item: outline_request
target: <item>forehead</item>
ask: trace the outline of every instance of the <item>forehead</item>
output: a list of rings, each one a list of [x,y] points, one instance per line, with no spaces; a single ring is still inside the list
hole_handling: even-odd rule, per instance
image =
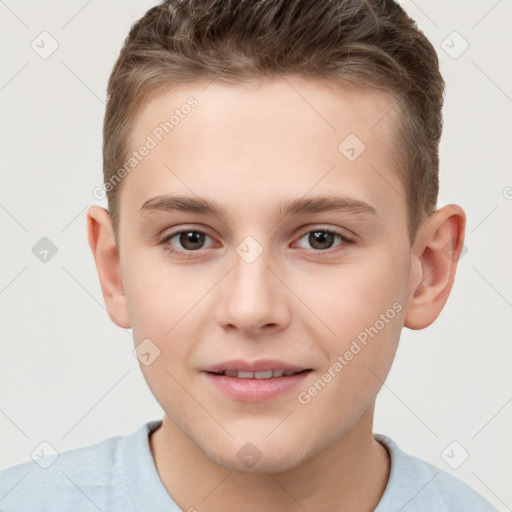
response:
[[[149,197],[169,193],[184,194],[217,199],[239,213],[245,207],[261,206],[276,199],[301,197],[310,193],[331,193],[336,190],[374,205],[377,210],[405,210],[403,189],[397,173],[394,153],[396,113],[392,96],[382,92],[299,78],[266,79],[241,85],[201,82],[180,86],[160,93],[145,103],[136,120],[130,139],[130,152],[152,146],[137,162],[127,179],[121,201],[140,207]]]
[[[391,138],[396,118],[395,99],[391,93],[340,82],[307,79],[300,77],[263,79],[242,84],[230,85],[217,82],[200,82],[178,86],[156,93],[145,100],[133,125],[131,143],[156,130],[156,137],[160,138],[157,123],[171,122],[172,138],[176,139],[180,134],[187,135],[187,124],[195,129],[202,128],[213,128],[226,131],[225,136],[242,138],[249,135],[254,135],[260,138],[279,130],[281,137],[296,137],[299,131],[313,143],[328,132],[335,140],[351,129],[364,141],[375,142],[373,136]],[[162,127],[164,139],[170,132]],[[226,133],[230,127],[239,129],[234,132]],[[293,121],[308,123],[296,125]],[[181,122],[189,117],[188,123]]]

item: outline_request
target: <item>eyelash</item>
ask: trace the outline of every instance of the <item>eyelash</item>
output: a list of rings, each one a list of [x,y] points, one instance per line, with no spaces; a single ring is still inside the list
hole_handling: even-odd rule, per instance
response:
[[[337,249],[329,249],[323,250],[311,249],[310,252],[314,255],[322,254],[323,255],[331,255],[336,254],[344,249],[344,246],[355,244],[354,240],[350,239],[341,232],[330,229],[317,228],[307,231],[300,236],[297,240],[300,240],[311,233],[316,232],[320,232],[335,235],[342,241],[337,247]],[[189,232],[202,234],[214,239],[214,237],[208,233],[204,231],[196,229],[181,229],[165,236],[159,243],[159,245],[166,245],[175,237],[183,233],[189,233]],[[167,252],[174,255],[185,258],[189,258],[202,249],[188,251],[176,250],[171,247]]]

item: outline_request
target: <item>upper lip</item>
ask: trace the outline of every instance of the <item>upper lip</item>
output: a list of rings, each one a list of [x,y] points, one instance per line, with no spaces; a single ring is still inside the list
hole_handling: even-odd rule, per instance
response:
[[[311,369],[307,367],[293,364],[278,360],[265,359],[265,360],[250,361],[238,360],[230,360],[214,364],[204,368],[203,371],[218,373],[225,371],[235,371],[258,372],[273,370],[281,370],[298,372]]]

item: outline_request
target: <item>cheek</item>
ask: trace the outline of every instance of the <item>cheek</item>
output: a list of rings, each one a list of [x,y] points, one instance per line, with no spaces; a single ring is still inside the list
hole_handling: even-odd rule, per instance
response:
[[[160,339],[165,339],[170,337],[175,329],[178,329],[182,320],[187,320],[189,314],[193,314],[202,297],[209,289],[208,281],[199,279],[192,266],[166,264],[164,257],[150,258],[143,254],[132,254],[124,269],[126,298],[131,317],[133,332],[137,332],[138,336],[149,337],[153,336]]]
[[[402,277],[407,264],[406,258],[402,261],[395,255],[380,252],[368,261],[337,269],[337,273],[326,279],[322,291],[307,295],[311,303],[311,308],[329,328],[327,335],[322,336],[323,349],[326,355],[325,366],[308,385],[314,388],[305,389],[304,403],[310,399],[330,417],[334,418],[345,411],[361,407],[361,411],[374,399],[389,371],[397,349],[405,311],[406,282]],[[330,410],[333,403],[339,404],[339,410]]]
[[[387,333],[393,329],[394,336],[399,330],[395,326],[400,324],[400,311],[405,309],[406,283],[403,278],[404,268],[398,259],[383,254],[368,259],[368,261],[339,267],[332,273],[324,278],[313,288],[310,282],[304,281],[303,289],[298,289],[298,295],[308,298],[306,302],[312,312],[331,333],[325,337],[331,347],[342,348],[350,340],[356,338],[358,334],[377,323],[377,328]],[[382,328],[382,320],[386,325],[385,329]],[[408,264],[404,260],[403,265]]]
[[[134,343],[140,363],[140,367],[147,384],[157,401],[170,417],[178,423],[178,416],[174,411],[191,409],[182,388],[190,389],[190,385],[187,364],[196,345],[197,336],[193,330],[202,328],[192,319],[200,296],[197,291],[186,286],[176,271],[173,279],[163,279],[158,269],[154,268],[152,272],[146,272],[145,275],[133,276],[125,290],[130,311],[134,313],[131,318]],[[153,358],[146,362],[143,355],[148,349]],[[196,414],[200,416],[200,411],[195,411]]]
[[[177,396],[180,392],[180,384],[187,386],[189,377],[188,364],[205,327],[204,322],[212,317],[204,312],[209,302],[205,296],[214,283],[214,276],[208,276],[208,279],[199,277],[192,266],[167,264],[163,259],[133,251],[125,266],[125,291],[131,322],[135,347],[146,342],[158,355],[151,364],[147,365],[141,360],[141,369],[145,379],[159,401],[169,396]]]
[[[300,404],[307,405],[306,410],[324,419],[326,427],[336,432],[343,426],[356,420],[374,400],[388,374],[395,356],[403,321],[403,309],[400,302],[388,303],[384,300],[385,307],[381,309],[379,300],[371,303],[342,302],[341,308],[333,319],[338,319],[333,325],[337,336],[328,336],[329,342],[324,345],[327,356],[326,365],[318,371],[301,390],[302,394],[297,397]]]

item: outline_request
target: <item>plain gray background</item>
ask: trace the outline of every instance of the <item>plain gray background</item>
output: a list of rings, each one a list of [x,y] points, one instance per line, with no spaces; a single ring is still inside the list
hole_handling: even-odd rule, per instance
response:
[[[160,418],[163,414],[141,375],[130,334],[111,323],[105,310],[94,263],[86,240],[85,211],[90,204],[107,204],[93,198],[92,189],[102,184],[101,135],[107,79],[131,24],[156,2],[77,0],[39,2],[0,0],[2,63],[0,74],[2,185],[0,192],[1,251],[0,260],[1,353],[0,364],[0,469],[29,459],[34,448],[44,439],[60,451],[95,443],[112,436],[130,433],[147,420]],[[375,431],[389,435],[404,449],[463,479],[501,510],[512,510],[512,370],[512,274],[511,269],[512,174],[510,170],[512,102],[512,70],[510,62],[512,6],[509,0],[462,1],[404,0],[400,2],[436,47],[447,86],[441,152],[441,192],[438,205],[458,203],[467,211],[466,252],[461,259],[452,295],[438,320],[424,331],[404,330],[395,363],[377,401]],[[42,263],[31,250],[45,236],[57,247],[57,253]],[[58,44],[56,51],[45,59],[30,46],[45,37],[44,51],[50,51],[53,38]],[[456,469],[446,463],[456,466],[467,452],[470,456]]]

